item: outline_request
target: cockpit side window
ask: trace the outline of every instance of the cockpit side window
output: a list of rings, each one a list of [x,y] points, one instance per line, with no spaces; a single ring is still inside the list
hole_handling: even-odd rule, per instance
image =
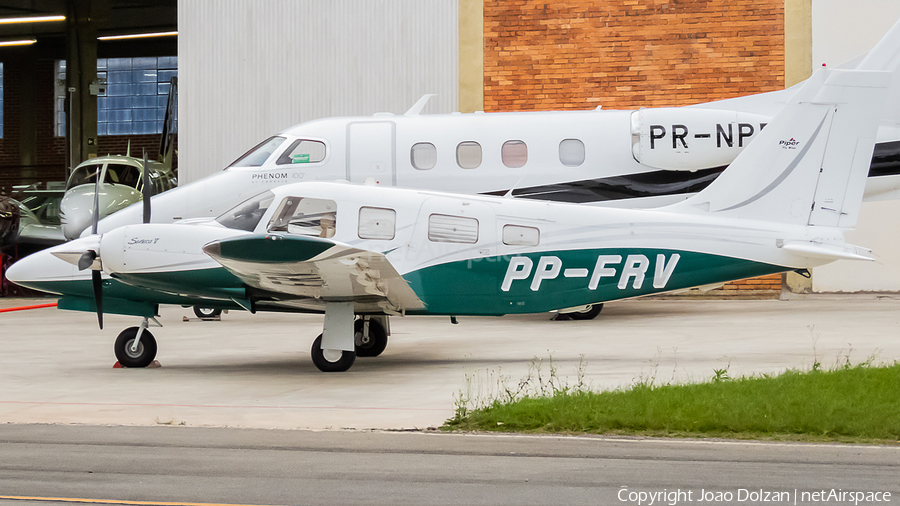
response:
[[[326,156],[326,146],[323,142],[304,139],[297,139],[288,147],[278,159],[276,164],[280,165],[295,164],[308,164],[322,162]]]
[[[95,183],[97,175],[101,172],[103,163],[99,163],[77,167],[72,173],[67,183],[66,190],[85,184],[91,184]]]
[[[242,203],[218,217],[216,221],[228,228],[252,232],[255,228],[274,200],[274,194],[270,191],[266,191]]]
[[[120,184],[135,188],[136,188],[140,179],[140,172],[138,168],[130,165],[110,163],[107,166],[107,172],[103,182],[108,183]]]
[[[336,203],[332,200],[289,196],[283,200],[274,214],[267,228],[268,232],[284,232],[292,234],[326,238],[333,237],[335,233],[336,223]]]
[[[259,144],[243,155],[230,165],[233,167],[259,167],[263,165],[273,153],[286,139],[279,136],[273,136]]]

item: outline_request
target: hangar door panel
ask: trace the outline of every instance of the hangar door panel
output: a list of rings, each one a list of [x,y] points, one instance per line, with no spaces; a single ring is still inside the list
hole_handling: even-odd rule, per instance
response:
[[[394,153],[395,126],[393,122],[357,122],[348,125],[348,143],[347,170],[348,178],[351,182],[363,183],[370,177],[379,185],[396,186],[396,179]]]

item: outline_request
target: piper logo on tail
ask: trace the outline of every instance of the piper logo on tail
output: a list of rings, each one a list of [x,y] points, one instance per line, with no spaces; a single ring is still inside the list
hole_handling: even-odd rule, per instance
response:
[[[624,290],[630,286],[634,289],[641,289],[644,283],[647,271],[651,268],[651,260],[643,254],[633,254],[626,257],[624,263],[621,255],[599,255],[592,270],[585,268],[563,268],[563,261],[558,256],[541,256],[536,267],[532,258],[521,256],[512,257],[501,286],[502,291],[509,291],[514,281],[531,279],[530,286],[531,291],[538,291],[544,281],[555,279],[561,275],[566,278],[586,278],[588,290],[596,290],[602,278],[618,276],[617,289]],[[668,261],[665,254],[657,254],[653,268],[653,288],[661,289],[665,288],[680,258],[678,253],[669,256]]]

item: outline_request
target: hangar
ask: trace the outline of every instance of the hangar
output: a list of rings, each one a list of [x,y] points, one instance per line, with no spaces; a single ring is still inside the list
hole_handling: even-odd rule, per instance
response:
[[[63,180],[67,168],[90,156],[158,144],[159,108],[150,105],[165,93],[166,77],[177,74],[180,80],[178,121],[180,181],[186,183],[215,172],[263,138],[290,125],[325,116],[401,113],[425,92],[439,95],[426,112],[626,108],[682,105],[780,89],[808,77],[814,66],[839,63],[869,48],[899,15],[900,8],[888,1],[874,0],[870,9],[857,9],[845,0],[794,0],[682,2],[579,1],[563,4],[550,2],[461,0],[433,3],[394,1],[381,4],[347,0],[332,2],[171,2],[47,0],[2,3],[0,18],[63,15],[65,20],[0,25],[0,35],[5,42],[24,40],[34,43],[0,47],[3,70],[3,137],[0,141],[0,187]],[[895,291],[900,289],[900,243],[885,231],[896,227],[896,202],[866,203],[859,229],[848,239],[873,247],[882,262],[864,265],[842,262],[815,270],[811,287],[798,278],[777,276],[729,284],[719,294],[780,291],[784,282],[798,291]],[[158,35],[121,39],[116,36]]]

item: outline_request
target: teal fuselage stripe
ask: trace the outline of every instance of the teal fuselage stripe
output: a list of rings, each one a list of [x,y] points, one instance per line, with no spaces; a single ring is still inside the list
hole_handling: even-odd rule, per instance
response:
[[[781,272],[790,269],[786,267],[716,255],[664,249],[634,248],[565,250],[492,257],[441,264],[408,273],[404,277],[426,306],[425,314],[490,315],[534,313],[585,305]],[[500,289],[510,270],[510,262],[517,257],[527,257],[533,265],[530,274],[516,273],[507,290]],[[558,258],[559,272],[554,276],[549,271],[534,290],[534,279],[544,257],[546,271],[553,267],[549,257]],[[635,289],[636,275],[628,276],[623,288],[619,288],[627,262],[633,258],[632,272],[643,268],[643,279]],[[600,276],[594,289],[590,287],[597,268],[611,269],[615,274]],[[621,257],[620,263],[608,262],[598,267],[599,256]],[[659,273],[659,283],[665,282],[664,286],[654,287],[660,254],[663,260]],[[666,276],[665,267],[671,267],[671,272]],[[674,255],[679,256],[672,267]]]

